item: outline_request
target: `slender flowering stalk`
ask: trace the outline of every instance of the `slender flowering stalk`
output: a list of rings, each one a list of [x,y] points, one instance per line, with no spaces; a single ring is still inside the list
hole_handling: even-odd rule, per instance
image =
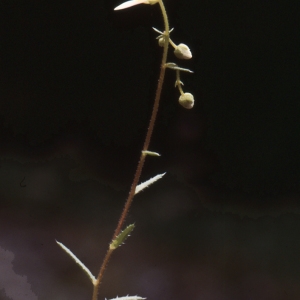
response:
[[[57,242],[75,261],[84,271],[88,275],[94,286],[93,291],[92,300],[98,300],[99,287],[103,278],[104,273],[113,252],[120,247],[129,236],[135,226],[134,224],[129,225],[123,231],[122,229],[134,197],[138,193],[155,182],[163,177],[165,173],[157,175],[144,182],[139,184],[139,181],[146,157],[151,156],[157,157],[161,154],[149,150],[150,143],[156,119],[158,111],[165,74],[167,68],[175,70],[176,76],[175,87],[178,87],[180,94],[179,103],[184,107],[189,109],[194,106],[194,96],[190,93],[185,93],[182,88],[183,83],[180,79],[180,71],[192,73],[192,71],[179,67],[176,63],[167,62],[167,57],[169,44],[173,47],[175,56],[180,59],[189,59],[193,56],[188,46],[181,43],[177,46],[170,38],[170,33],[173,29],[170,30],[167,14],[162,0],[130,0],[116,7],[115,10],[120,10],[141,4],[151,4],[149,5],[159,4],[162,13],[164,24],[164,31],[162,32],[154,28],[153,29],[160,34],[157,38],[160,46],[163,47],[163,51],[158,82],[151,116],[143,147],[127,200],[124,207],[105,256],[101,266],[97,277],[95,278],[89,270],[71,251],[61,243]],[[124,297],[116,298],[110,300],[142,300],[147,299],[137,296],[128,296]]]
[[[122,8],[122,4],[116,8],[118,10],[140,4],[153,4],[158,3],[160,7],[162,14],[165,28],[164,33],[165,43],[163,48],[163,52],[160,70],[159,79],[153,106],[152,113],[150,119],[148,128],[142,151],[137,167],[130,190],[129,194],[124,207],[117,226],[112,239],[113,241],[120,232],[122,228],[130,208],[133,199],[136,192],[136,188],[138,184],[144,164],[146,156],[145,154],[148,150],[150,143],[159,106],[162,88],[164,80],[166,67],[167,57],[169,42],[169,24],[167,14],[162,0],[152,0],[144,1],[134,0],[123,3],[123,8]],[[114,250],[114,249],[109,248],[104,259],[102,264],[94,286],[93,295],[92,300],[97,300],[99,288],[101,282],[107,265],[110,258]]]

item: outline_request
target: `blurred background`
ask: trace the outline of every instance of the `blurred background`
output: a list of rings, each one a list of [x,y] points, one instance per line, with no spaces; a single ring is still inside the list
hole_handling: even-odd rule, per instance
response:
[[[167,70],[159,114],[150,148],[161,154],[160,158],[151,157],[147,159],[141,181],[167,171],[164,178],[136,197],[126,223],[136,223],[136,228],[126,243],[113,255],[102,284],[99,299],[136,294],[151,300],[197,299],[210,300],[275,300],[300,298],[300,220],[299,65],[299,4],[295,1],[220,1],[166,0],[173,42],[188,44],[194,56],[190,61],[178,61],[170,49],[169,61],[193,70],[195,74],[181,74],[185,92],[192,92],[196,101],[193,110],[186,111],[178,105],[179,92],[174,88],[175,76],[173,71]],[[155,93],[162,50],[157,44],[152,26],[164,30],[158,6],[139,5],[116,13],[112,10],[123,1],[102,0],[74,1],[17,1],[2,1],[0,12],[0,234],[0,299],[91,300],[92,285],[84,273],[55,243],[55,239],[69,247],[96,275],[106,251],[128,193],[144,139]]]

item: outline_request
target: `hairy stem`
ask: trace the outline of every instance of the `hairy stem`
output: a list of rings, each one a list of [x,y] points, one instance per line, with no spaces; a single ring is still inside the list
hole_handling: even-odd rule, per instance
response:
[[[167,14],[162,0],[159,0],[158,4],[159,3],[163,17],[165,29],[165,42],[164,46],[159,78],[153,107],[151,116],[142,151],[147,151],[149,147],[158,111],[165,74],[166,65],[167,59],[167,55],[169,43],[169,26]],[[129,194],[124,207],[117,226],[113,235],[112,240],[116,238],[122,229],[124,223],[127,216],[135,194],[135,189],[138,184],[145,161],[146,155],[144,152],[142,152],[136,170],[130,190]],[[92,300],[97,300],[99,290],[99,286],[101,282],[106,268],[114,249],[108,249],[102,264],[94,286],[93,295]]]

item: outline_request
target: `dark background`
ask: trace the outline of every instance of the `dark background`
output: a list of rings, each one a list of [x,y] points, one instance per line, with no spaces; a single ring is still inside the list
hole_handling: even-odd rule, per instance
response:
[[[173,71],[167,70],[160,109],[150,149],[162,154],[161,158],[148,157],[141,180],[167,171],[164,178],[137,197],[128,217],[128,223],[136,222],[136,228],[127,243],[114,254],[101,287],[99,299],[136,294],[152,299],[255,300],[300,299],[300,212],[299,75],[299,5],[297,1],[224,1],[166,0],[173,42],[188,44],[194,56],[190,61],[178,61],[170,50],[169,61],[194,70],[195,74],[181,74],[185,92],[193,93],[196,101],[193,110],[185,110],[178,105],[179,92],[174,88],[175,76]],[[96,275],[113,232],[128,192],[142,146],[156,88],[162,49],[158,47],[152,26],[162,30],[163,26],[158,5],[141,5],[116,13],[112,9],[123,1],[0,1],[0,195],[0,300],[37,299],[26,291],[25,279],[38,299],[91,299],[92,286],[82,271],[55,243],[55,238],[68,246]],[[12,276],[7,270],[27,277]]]

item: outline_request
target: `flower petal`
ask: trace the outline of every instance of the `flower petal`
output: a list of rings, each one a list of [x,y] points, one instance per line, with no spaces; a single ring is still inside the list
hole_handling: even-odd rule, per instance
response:
[[[129,0],[131,1],[127,1],[116,7],[114,10],[118,10],[125,9],[129,7],[130,7],[140,4],[149,4],[149,1],[147,0]]]

